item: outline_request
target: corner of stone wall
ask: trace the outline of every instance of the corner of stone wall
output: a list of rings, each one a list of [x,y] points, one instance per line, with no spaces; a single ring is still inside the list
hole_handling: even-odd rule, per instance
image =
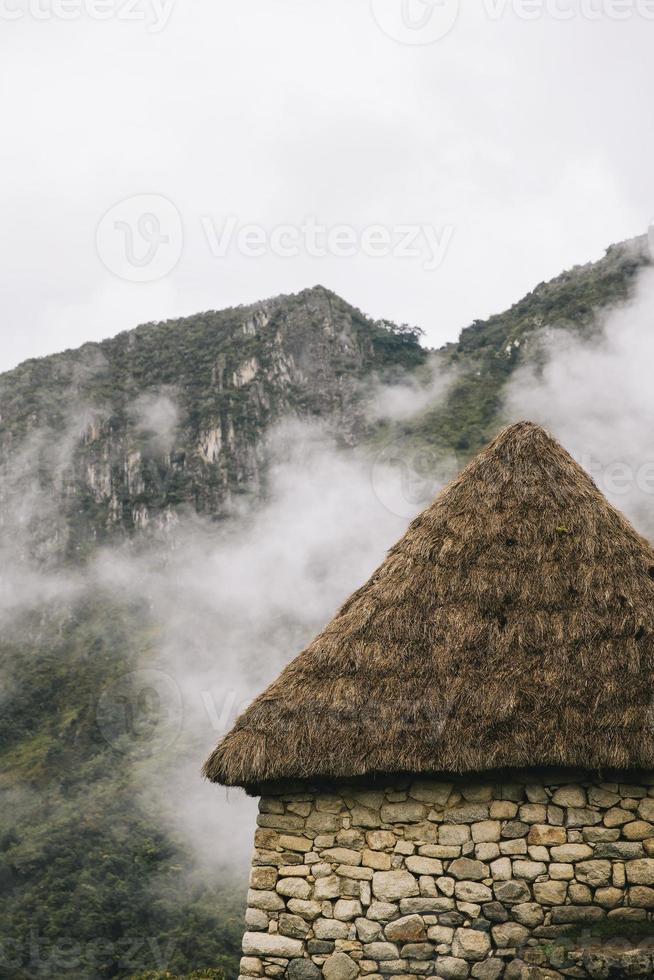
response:
[[[556,977],[654,976],[652,915],[654,908],[654,777],[640,775],[639,782],[597,781],[578,775],[533,772],[497,781],[390,780],[379,788],[356,786],[282,788],[261,799],[246,916],[240,980],[275,976],[292,980],[340,980],[430,977],[484,980],[551,980]],[[652,944],[636,943],[633,932],[639,930]],[[620,949],[612,948],[625,930],[630,934]],[[591,931],[601,925],[605,938],[595,939]]]

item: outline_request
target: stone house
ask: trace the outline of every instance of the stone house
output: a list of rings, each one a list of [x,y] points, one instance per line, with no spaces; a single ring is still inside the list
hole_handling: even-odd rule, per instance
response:
[[[654,647],[654,552],[558,443],[536,425],[522,422],[503,431],[415,521],[367,583],[350,597],[325,629],[246,710],[209,759],[204,770],[210,780],[260,796],[240,977],[287,977],[291,980],[339,980],[430,977],[487,980],[519,978],[654,976],[654,740],[652,690]]]

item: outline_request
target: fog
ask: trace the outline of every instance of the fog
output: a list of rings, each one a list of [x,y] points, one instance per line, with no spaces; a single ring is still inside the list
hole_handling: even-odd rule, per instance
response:
[[[642,533],[654,540],[654,384],[651,377],[654,360],[654,270],[646,267],[639,275],[634,299],[626,305],[603,313],[592,336],[579,336],[569,331],[545,329],[530,345],[530,354],[538,347],[545,363],[539,368],[532,364],[517,372],[507,393],[506,408],[509,419],[529,418],[548,427],[595,480],[611,502],[628,515]]]

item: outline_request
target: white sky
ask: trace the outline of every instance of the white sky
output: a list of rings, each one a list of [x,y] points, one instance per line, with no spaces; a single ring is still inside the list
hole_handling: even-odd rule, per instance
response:
[[[651,108],[654,18],[653,0],[570,0],[547,0],[537,19],[526,20],[505,0],[463,0],[457,21],[446,36],[430,44],[402,44],[381,31],[373,13],[386,24],[408,3],[410,17],[424,16],[426,28],[404,30],[410,41],[421,39],[454,10],[455,0],[443,0],[431,13],[424,0],[174,0],[162,14],[154,0],[88,0],[0,0],[0,80],[3,110],[0,135],[1,289],[2,314],[0,367],[114,334],[142,322],[247,302],[321,283],[372,315],[421,325],[434,345],[453,338],[470,320],[502,310],[534,286],[573,264],[600,257],[608,243],[645,232],[654,214],[654,119]],[[439,268],[425,269],[428,252],[416,258],[365,254],[310,256],[297,229],[298,255],[283,258],[265,245],[260,256],[244,254],[233,244],[223,256],[212,253],[203,224],[213,223],[217,236],[230,214],[239,225],[300,227],[308,216],[323,226],[349,225],[358,238],[371,226],[430,225],[437,237],[450,227],[452,238]],[[148,240],[134,238],[135,264],[126,263],[126,228],[141,212],[154,214],[168,239],[148,264]],[[134,195],[156,195],[111,214],[101,226],[98,252],[95,233],[106,210]],[[555,13],[570,8],[574,16],[564,22]],[[109,18],[96,19],[93,1]],[[590,4],[604,12],[590,20]]]

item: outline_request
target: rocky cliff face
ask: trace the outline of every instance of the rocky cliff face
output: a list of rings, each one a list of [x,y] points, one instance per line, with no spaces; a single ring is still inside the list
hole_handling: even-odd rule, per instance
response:
[[[366,384],[375,375],[417,367],[426,357],[415,332],[403,332],[373,321],[319,286],[292,297],[280,297],[251,306],[144,326],[102,343],[25,364],[0,379],[0,434],[2,505],[7,519],[30,524],[42,553],[79,553],[95,542],[136,531],[164,531],[174,525],[184,508],[217,518],[229,510],[239,495],[260,493],[265,478],[266,436],[273,424],[285,416],[326,418],[347,444],[357,441],[365,428],[361,406]],[[56,517],[52,504],[56,501],[62,506]]]

